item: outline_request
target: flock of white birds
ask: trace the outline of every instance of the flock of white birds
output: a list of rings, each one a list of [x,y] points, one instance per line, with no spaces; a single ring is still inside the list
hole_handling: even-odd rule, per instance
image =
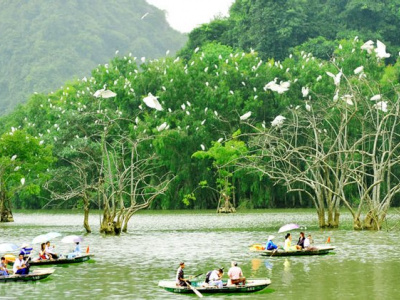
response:
[[[382,42],[378,40],[374,48],[374,41],[368,41],[361,46],[361,50],[365,50],[370,54],[374,51],[378,60],[382,60],[391,56],[386,51],[386,47]],[[289,90],[291,86],[291,81],[281,81],[277,78],[264,85],[264,91],[269,90],[278,94],[283,94]],[[115,97],[118,95],[109,89],[104,84],[103,88],[91,93],[89,86],[84,90],[75,92],[77,98],[86,94],[91,94],[95,97],[105,99]],[[159,97],[149,93],[143,99],[143,103],[148,107],[160,111],[164,111],[163,106],[158,99]],[[335,94],[332,101],[338,101],[340,84],[343,73],[341,69],[337,74],[326,72],[326,75],[332,78],[335,86]],[[382,96],[378,94],[373,96],[369,99],[376,102],[373,107],[384,112],[388,112],[388,101],[382,101]],[[286,117],[278,114],[271,123],[271,126],[279,128],[284,125]],[[124,89],[128,90],[128,94],[135,94],[131,81],[125,78],[124,83]],[[354,105],[353,96],[348,94],[339,97],[348,105]],[[190,115],[191,102],[187,101],[181,104],[181,109],[188,115]],[[301,90],[302,97],[311,100],[309,95],[311,91],[309,87],[303,86]],[[360,78],[365,77],[363,66],[359,66],[354,70],[354,74],[360,76]],[[238,117],[240,121],[247,121],[251,116],[253,112],[249,111]],[[49,98],[50,108],[59,111],[58,118],[65,112],[65,110],[52,104]],[[168,122],[164,122],[155,128],[159,131],[170,129]],[[78,102],[77,112],[81,112],[85,110],[86,106]],[[263,62],[257,58],[258,63],[252,67],[252,71],[256,71]],[[311,55],[302,53],[303,57],[307,62],[314,59]],[[131,58],[131,53],[128,57],[123,57],[130,63],[135,63],[136,57]],[[184,65],[184,72],[188,74],[188,68],[194,64],[194,60],[188,65]],[[310,112],[312,108],[308,101],[305,101],[305,109]],[[230,54],[230,58],[225,59],[225,63],[229,63],[230,59],[238,57],[239,53],[235,55]],[[63,97],[67,98],[69,94],[69,86],[63,93]],[[217,90],[218,86],[211,87],[208,81],[204,83],[208,87]],[[282,69],[280,62],[275,62],[274,66]],[[54,128],[58,131],[60,128],[59,124],[54,124]],[[205,144],[201,144],[200,147],[204,152],[206,149]],[[10,160],[14,161],[17,159],[17,155],[13,155]],[[236,70],[239,72],[239,65],[234,61]],[[322,75],[318,75],[316,81],[322,80]],[[106,63],[104,66],[108,74],[109,67]],[[121,79],[114,80],[114,85],[117,85]],[[21,185],[25,184],[25,178],[21,178]],[[88,80],[95,84],[96,83],[93,77]],[[165,92],[167,88],[163,86],[159,89]],[[218,112],[214,111],[215,118],[219,116]],[[207,74],[211,66],[204,69]],[[85,76],[82,80],[87,83],[88,79]],[[234,96],[235,91],[230,90],[229,93]],[[137,125],[140,119],[136,117],[135,122]],[[200,125],[204,125],[207,119],[204,119]],[[35,123],[28,123],[28,126],[35,126]],[[11,134],[17,129],[13,127],[10,133]],[[142,63],[146,61],[145,57],[141,58]],[[175,64],[179,61],[179,57],[174,60]],[[207,114],[208,108],[206,107],[203,112]],[[224,138],[220,138],[217,142],[221,143]],[[197,48],[193,51],[196,53],[201,49]],[[241,84],[246,87],[246,82],[242,81]],[[205,53],[202,53],[200,59],[203,59]],[[265,121],[261,124],[265,129]],[[44,144],[44,140],[40,140],[40,144]],[[225,69],[221,74],[227,74]],[[221,76],[217,70],[216,76]],[[169,107],[167,112],[173,112]],[[212,67],[218,69],[217,64]],[[38,139],[44,135],[40,133]],[[21,167],[16,167],[16,172]],[[256,86],[252,90],[257,91]],[[141,110],[144,108],[139,104]],[[246,54],[242,52],[242,57]],[[220,54],[219,59],[223,59]],[[136,69],[134,73],[139,73]],[[116,112],[121,115],[121,111]],[[48,134],[51,129],[47,129]],[[169,80],[172,84],[173,79]],[[286,72],[290,71],[289,67]],[[58,139],[54,136],[55,141]],[[141,18],[145,18],[147,14]],[[253,51],[249,52],[253,55]],[[297,82],[296,78],[293,82]],[[163,72],[166,74],[167,70]],[[256,99],[257,95],[253,97]],[[97,111],[98,113],[104,111]]]

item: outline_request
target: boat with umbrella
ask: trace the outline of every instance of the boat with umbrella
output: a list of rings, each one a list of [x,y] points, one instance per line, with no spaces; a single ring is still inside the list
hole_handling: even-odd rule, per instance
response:
[[[330,253],[330,251],[334,250],[336,247],[328,245],[320,246],[314,246],[306,248],[299,250],[286,251],[280,248],[273,250],[269,250],[265,249],[265,243],[264,245],[260,243],[257,243],[250,246],[249,251],[258,253],[262,256],[270,257],[275,256],[279,257],[282,256],[300,256],[321,255],[325,255]],[[281,233],[301,228],[301,226],[297,224],[293,223],[282,225],[278,231],[278,233]]]
[[[89,254],[89,249],[88,247],[85,254],[81,254],[80,252],[76,252],[70,253],[66,256],[59,257],[58,259],[37,259],[30,261],[30,265],[32,266],[39,265],[50,265],[79,263],[83,262],[88,261],[94,256],[93,254]],[[81,236],[73,235],[69,235],[62,238],[61,242],[66,243],[79,243],[83,241],[83,239]]]

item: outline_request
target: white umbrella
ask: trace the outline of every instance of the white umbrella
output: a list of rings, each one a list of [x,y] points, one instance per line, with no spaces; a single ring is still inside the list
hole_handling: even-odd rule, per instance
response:
[[[32,244],[44,243],[48,241],[49,238],[48,238],[46,234],[42,234],[42,235],[37,236],[32,240]]]
[[[57,232],[50,232],[45,235],[49,238],[47,239],[50,240],[61,236],[61,233]]]
[[[68,235],[70,236],[65,236],[61,241],[61,242],[66,243],[73,243],[82,242],[83,240],[84,239],[80,236],[74,235]]]
[[[300,226],[296,224],[292,223],[291,224],[287,224],[283,226],[279,229],[278,233],[289,231],[291,230],[300,228]]]
[[[0,245],[0,252],[5,252],[14,251],[18,249],[20,247],[16,245],[11,243],[3,243],[1,244]]]

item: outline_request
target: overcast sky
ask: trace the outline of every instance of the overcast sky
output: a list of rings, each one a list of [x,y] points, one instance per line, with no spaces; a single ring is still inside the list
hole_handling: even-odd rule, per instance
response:
[[[167,20],[173,28],[181,32],[187,33],[200,24],[207,23],[217,15],[221,15],[226,16],[230,7],[234,0],[145,0],[149,3],[167,12]]]

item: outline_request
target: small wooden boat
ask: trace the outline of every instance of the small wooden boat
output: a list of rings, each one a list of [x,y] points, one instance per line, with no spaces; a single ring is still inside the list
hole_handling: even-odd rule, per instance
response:
[[[206,284],[202,281],[192,281],[191,286],[202,294],[217,293],[245,293],[256,292],[262,290],[272,283],[268,278],[264,280],[246,280],[246,285],[228,285],[225,280],[223,288],[219,288],[215,286],[210,286]],[[175,293],[195,293],[191,288],[187,287],[178,286],[174,280],[163,280],[159,282],[158,286],[163,288],[167,291]]]
[[[35,281],[40,280],[46,278],[52,274],[55,270],[51,268],[45,268],[47,269],[41,268],[43,269],[37,269],[30,273],[31,274],[23,275],[16,275],[0,276],[0,282],[21,281]]]
[[[58,259],[48,260],[42,260],[44,259],[38,260],[33,260],[29,261],[30,266],[47,265],[64,264],[79,263],[84,262],[90,260],[91,257],[95,255],[91,254],[85,254],[83,255],[77,256],[69,258],[67,257],[63,257]]]
[[[307,249],[300,250],[294,251],[285,251],[281,249],[275,250],[256,249],[254,245],[250,247],[250,251],[258,253],[263,256],[271,257],[278,256],[296,256],[317,255],[325,255],[329,253],[331,251],[335,249],[335,247],[333,246],[318,246]]]

